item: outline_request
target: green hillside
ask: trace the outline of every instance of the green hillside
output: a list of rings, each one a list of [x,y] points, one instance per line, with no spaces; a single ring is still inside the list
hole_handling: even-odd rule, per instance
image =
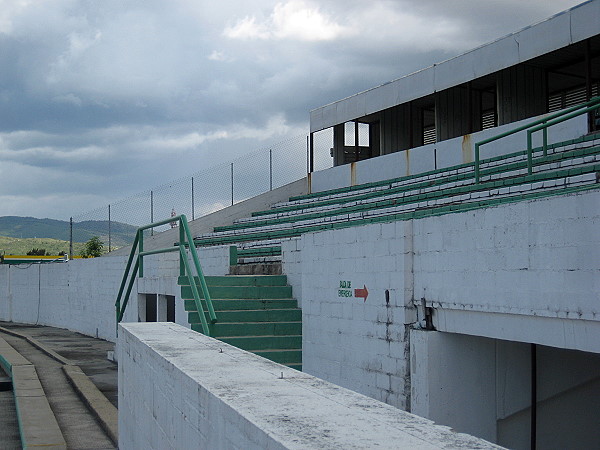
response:
[[[29,238],[25,239],[1,236],[0,237],[0,254],[3,253],[7,255],[24,255],[31,250],[35,248],[40,249],[45,249],[47,254],[52,255],[58,255],[59,252],[69,253],[69,242],[60,240],[45,238]],[[79,255],[85,243],[73,243],[73,252],[75,255]]]
[[[4,216],[0,218],[0,236],[12,237],[21,239],[36,238],[44,238],[63,241],[69,241],[70,237],[70,225],[68,221],[63,221],[52,219],[39,219],[31,217]],[[73,224],[73,241],[81,243],[86,242],[94,236],[99,236],[103,242],[108,243],[108,239],[109,221],[82,221]],[[111,222],[110,226],[111,230],[111,243],[112,247],[118,247],[130,244],[133,241],[137,227],[119,222]]]

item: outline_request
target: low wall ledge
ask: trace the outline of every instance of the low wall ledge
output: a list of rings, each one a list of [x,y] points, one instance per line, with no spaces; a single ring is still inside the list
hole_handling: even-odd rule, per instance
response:
[[[232,424],[240,429],[239,433],[254,443],[268,444],[268,448],[416,448],[422,449],[447,448],[501,448],[488,442],[450,429],[365,396],[301,372],[280,365],[172,323],[130,323],[119,325],[119,361],[123,371],[120,376],[127,379],[129,370],[147,369],[145,377],[157,376],[160,380],[149,380],[155,385],[161,380],[177,380],[190,393],[182,392],[182,396],[190,399],[192,394],[219,402],[218,411],[228,417],[215,417],[215,408],[205,405],[213,412],[198,411],[205,421],[225,422],[226,426],[198,423],[199,433],[209,443],[225,448],[237,432],[232,431]],[[123,417],[122,420],[153,420],[149,410],[149,418]],[[119,392],[120,415],[122,399],[128,399],[127,393]],[[141,424],[127,423],[128,427],[134,426],[144,429]],[[123,411],[132,409],[124,406]]]

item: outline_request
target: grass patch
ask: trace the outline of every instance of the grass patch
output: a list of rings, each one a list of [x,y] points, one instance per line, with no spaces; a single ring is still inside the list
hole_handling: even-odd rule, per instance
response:
[[[62,251],[69,254],[69,241],[46,238],[19,238],[0,236],[0,254],[3,253],[6,255],[25,255],[34,248],[41,249],[45,249],[47,255],[57,255]],[[85,243],[75,242],[73,244],[73,250],[75,255],[79,255],[84,247]]]

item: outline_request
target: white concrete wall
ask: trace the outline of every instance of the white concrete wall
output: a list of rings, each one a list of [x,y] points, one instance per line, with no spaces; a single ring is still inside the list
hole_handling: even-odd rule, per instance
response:
[[[122,324],[119,334],[119,447],[133,450],[206,448],[215,449],[379,448],[386,449],[409,448],[429,449],[452,448],[498,448],[487,442],[457,433],[424,419],[233,347],[174,324],[162,323]]]
[[[412,360],[411,370],[412,394],[412,412],[449,426],[458,431],[474,434],[512,449],[530,449],[531,379],[531,344],[431,331],[411,330],[410,336]],[[541,346],[537,346],[537,439],[539,448],[599,448],[600,436],[597,432],[597,424],[600,419],[600,411],[594,403],[600,394],[600,355]]]
[[[406,326],[417,321],[412,298],[418,306],[423,298],[434,309],[433,320],[438,330],[600,353],[600,248],[600,190],[517,203],[490,208],[411,221],[372,225],[304,235],[301,242],[303,327],[303,368],[309,373],[402,408],[409,407],[408,355]],[[354,296],[354,288],[368,287],[369,296],[366,302]],[[351,282],[350,290],[340,288],[340,282]],[[390,305],[386,307],[385,290],[389,291]],[[340,289],[349,291],[349,297],[340,296]]]
[[[415,222],[415,299],[425,298],[435,309],[434,324],[441,330],[595,352],[600,352],[600,258],[600,189],[588,192],[509,204],[504,206],[423,219]]]
[[[348,164],[312,173],[310,181],[311,192],[317,192],[340,187],[390,179],[424,172],[474,161],[474,147],[475,143],[532,122],[538,118],[531,118],[464,136],[407,150],[360,161],[352,165]],[[526,132],[522,131],[480,147],[480,158],[484,159],[527,149]],[[587,116],[583,115],[554,126],[548,130],[548,143],[554,143],[577,138],[587,133]],[[538,131],[533,137],[533,146],[540,146],[542,142],[542,134]],[[354,181],[352,177],[352,170],[354,170]]]
[[[137,297],[139,305],[135,307],[140,313],[136,319],[131,321],[145,321],[145,294],[171,295],[175,297],[175,323],[190,328],[191,326],[188,321],[188,314],[185,309],[178,280],[179,272],[179,253],[174,252],[165,254],[153,255],[144,258],[145,269],[143,278],[137,280]],[[207,276],[218,275],[226,275],[229,270],[229,246],[217,246],[206,248],[198,248],[198,255],[203,273]],[[189,255],[189,263],[193,268],[193,261]],[[134,291],[132,298],[136,295]]]
[[[496,441],[496,364],[495,341],[490,339],[466,337],[462,335],[445,333],[412,330],[410,336],[411,354],[413,354],[411,369],[411,388],[412,396],[411,411],[416,414],[430,418],[464,432],[471,432],[494,442]],[[529,406],[527,397],[524,392],[522,397]]]
[[[60,263],[25,266],[0,265],[0,320],[55,326],[114,341],[116,330],[114,306],[126,261],[125,257],[113,257],[82,260],[72,260],[67,263]],[[135,320],[137,308],[135,296],[132,296],[133,307],[128,310],[125,320]]]
[[[100,258],[72,260],[66,263],[23,265],[16,266],[0,265],[0,320],[53,326],[72,330],[111,341],[116,341],[115,303],[128,257],[124,256],[105,256]],[[123,321],[134,322],[139,321],[139,298],[145,299],[145,294],[172,295],[176,300],[176,322],[189,327],[177,279],[179,272],[179,256],[176,252],[144,257],[144,276],[135,282]],[[229,267],[228,246],[200,249],[199,255],[205,275],[225,275]]]
[[[406,312],[405,273],[410,274],[410,259],[405,266],[405,254],[410,251],[410,240],[404,240],[406,229],[410,229],[410,221],[376,225],[303,235],[302,243],[303,371],[401,408],[407,408],[408,343],[405,339],[405,324],[414,320],[414,313]],[[354,289],[368,288],[368,299],[356,298]],[[389,305],[386,301],[386,289],[389,296]]]
[[[302,263],[301,242],[301,238],[293,238],[291,239],[282,241],[281,245],[282,249],[282,273],[287,276],[287,282],[292,288],[292,295],[298,302],[298,306],[302,308],[302,274],[303,268]]]

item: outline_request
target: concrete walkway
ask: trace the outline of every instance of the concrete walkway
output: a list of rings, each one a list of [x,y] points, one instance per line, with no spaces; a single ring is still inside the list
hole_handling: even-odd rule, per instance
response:
[[[86,449],[104,449],[116,448],[107,429],[112,421],[115,425],[112,431],[112,437],[116,438],[116,426],[117,380],[117,365],[107,359],[107,352],[114,350],[114,344],[66,330],[49,327],[0,322],[0,336],[22,355],[34,364],[44,391],[69,448]],[[7,432],[14,436],[14,417],[8,415],[0,417],[0,428],[7,427]],[[9,399],[5,399],[5,405],[12,409]],[[19,337],[9,333],[19,333]]]
[[[19,432],[16,408],[12,391],[0,391],[0,441],[2,449],[21,449],[21,442]],[[5,376],[4,372],[0,368],[0,376]]]

